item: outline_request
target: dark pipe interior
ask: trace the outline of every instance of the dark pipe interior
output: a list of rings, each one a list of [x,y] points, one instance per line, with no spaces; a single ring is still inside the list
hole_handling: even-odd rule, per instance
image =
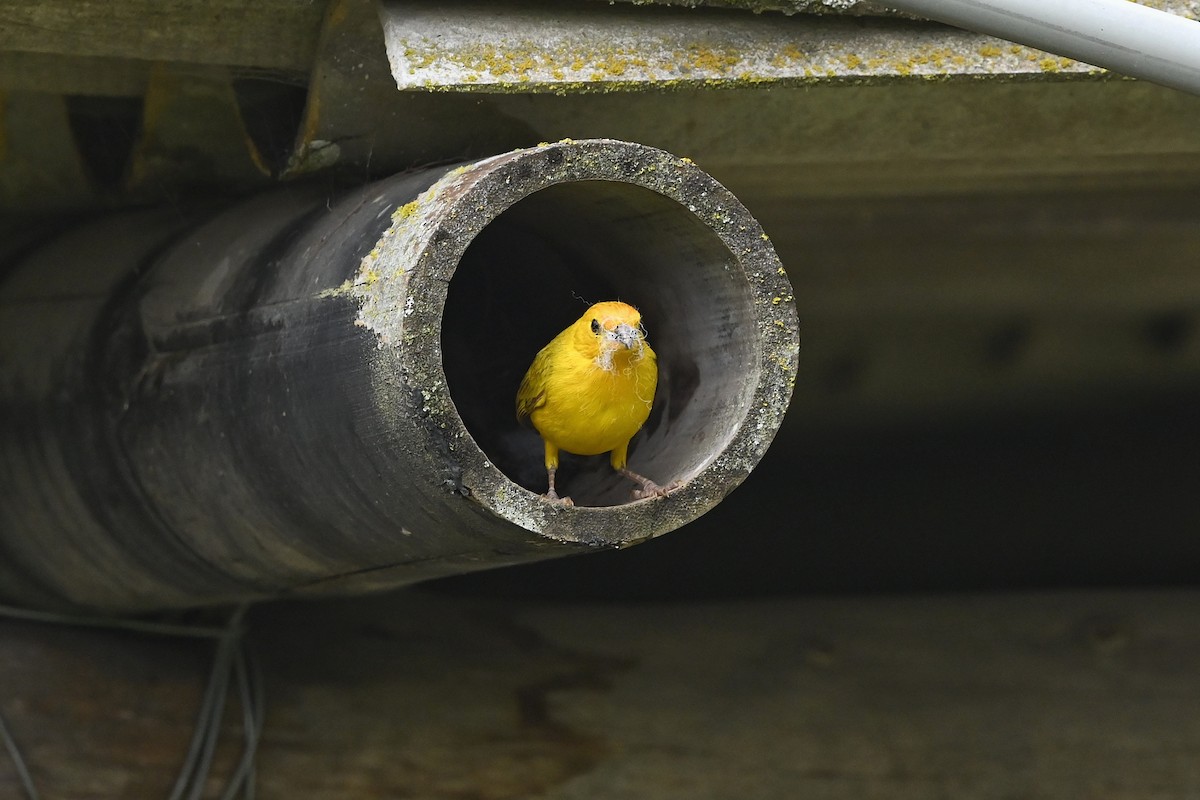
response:
[[[630,467],[661,483],[693,477],[726,445],[743,416],[759,374],[758,338],[750,291],[734,257],[718,236],[679,203],[639,186],[607,181],[581,181],[556,185],[534,193],[506,210],[478,235],[467,250],[449,286],[442,327],[443,358],[450,393],[466,427],[491,461],[516,483],[540,494],[547,489],[541,441],[534,430],[517,425],[514,404],[519,383],[537,351],[595,301],[621,299],[641,309],[649,341],[659,355],[659,386],[651,417],[630,448]],[[580,505],[615,505],[630,501],[631,483],[612,472],[607,456],[579,457],[564,454],[557,480],[560,490]]]

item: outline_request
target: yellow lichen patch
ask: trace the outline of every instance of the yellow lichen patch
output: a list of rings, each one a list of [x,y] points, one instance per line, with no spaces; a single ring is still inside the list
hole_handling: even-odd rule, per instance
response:
[[[769,62],[772,67],[779,68],[786,68],[807,57],[805,53],[793,44],[788,44],[781,48],[779,52],[772,56]]]
[[[1000,47],[993,45],[983,45],[978,50],[978,54],[983,57],[996,57],[1002,55],[1002,51]]]
[[[341,296],[352,293],[354,287],[352,281],[348,279],[337,287],[324,290],[318,293],[316,297],[325,298]]]
[[[952,61],[954,53],[947,48],[940,48],[931,52],[929,58],[930,62],[936,67],[940,69],[944,67],[947,61]]]
[[[409,65],[410,73],[420,69],[427,68],[436,62],[438,58],[437,52],[431,50],[427,50],[420,52],[411,47],[406,47],[404,55]]]
[[[616,51],[601,54],[595,61],[594,66],[615,77],[622,76],[635,67],[637,59],[631,53]]]
[[[691,70],[722,74],[727,73],[740,62],[741,56],[736,51],[726,48],[714,48],[697,44],[689,46],[687,50],[674,53],[675,57],[683,70]]]
[[[411,218],[417,211],[419,203],[416,199],[406,204],[397,208],[392,216],[392,220],[398,220]]]
[[[1053,58],[1047,57],[1042,59],[1037,63],[1042,71],[1050,73],[1059,71],[1060,67],[1059,62]]]

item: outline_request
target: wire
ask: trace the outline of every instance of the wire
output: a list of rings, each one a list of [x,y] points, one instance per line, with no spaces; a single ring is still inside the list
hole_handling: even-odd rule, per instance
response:
[[[18,746],[9,729],[2,712],[0,715],[0,736],[14,766],[28,800],[39,800],[39,795]]]
[[[248,651],[243,621],[249,606],[245,603],[234,610],[225,626],[195,626],[137,620],[71,615],[27,609],[0,604],[0,616],[31,622],[79,627],[113,629],[153,635],[216,639],[217,647],[189,745],[168,800],[200,800],[209,779],[224,717],[231,683],[236,685],[241,708],[244,744],[241,757],[227,781],[220,800],[235,800],[240,792],[244,800],[253,800],[255,793],[255,761],[262,732],[265,708],[264,682],[259,664]],[[16,770],[28,800],[40,800],[31,775],[4,717],[0,713],[0,737]]]
[[[253,800],[255,781],[254,764],[263,723],[264,705],[261,671],[257,661],[243,648],[238,651],[234,664],[243,713],[243,727],[245,743],[242,757],[230,778],[225,791],[219,800],[234,800],[239,789],[244,788],[244,800]]]
[[[74,615],[28,609],[0,604],[0,615],[20,620],[77,627],[123,630],[146,634],[198,638],[223,638],[229,634],[229,627],[186,625],[128,619]],[[240,624],[240,616],[235,613]]]
[[[212,759],[224,712],[228,689],[229,675],[234,642],[232,637],[224,637],[219,642],[193,734],[185,759],[168,800],[198,800],[202,793],[206,779],[211,769]]]

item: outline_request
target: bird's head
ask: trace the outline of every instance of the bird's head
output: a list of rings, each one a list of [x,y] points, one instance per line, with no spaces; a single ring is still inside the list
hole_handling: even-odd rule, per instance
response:
[[[641,316],[637,309],[625,303],[616,300],[594,304],[577,322],[576,339],[578,344],[605,369],[613,369],[614,361],[630,363],[641,359],[645,349],[645,336],[641,324]]]

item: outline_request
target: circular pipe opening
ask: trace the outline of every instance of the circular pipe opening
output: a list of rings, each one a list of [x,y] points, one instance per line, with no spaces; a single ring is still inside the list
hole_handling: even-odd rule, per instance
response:
[[[513,401],[522,378],[537,351],[595,302],[618,298],[640,309],[648,337],[659,358],[659,383],[651,416],[630,446],[630,468],[663,485],[692,478],[727,445],[745,416],[759,378],[758,335],[752,294],[733,254],[719,236],[679,202],[641,186],[605,180],[586,180],[559,184],[536,191],[503,211],[471,241],[450,281],[442,324],[443,363],[450,395],[468,431],[495,466],[515,483],[537,494],[547,491],[542,442],[535,430],[517,424]],[[610,506],[630,502],[632,483],[612,470],[606,456],[563,455],[555,483],[580,506]]]
[[[681,527],[714,506],[749,474],[777,432],[790,399],[798,356],[798,321],[788,278],[761,227],[731,193],[689,161],[650,147],[611,140],[563,141],[500,155],[450,170],[392,215],[393,225],[366,258],[350,289],[359,302],[357,324],[377,333],[378,351],[372,362],[380,402],[389,409],[411,408],[424,442],[425,472],[436,477],[437,488],[473,499],[460,510],[487,520],[499,519],[555,542],[624,546]],[[685,483],[667,497],[630,502],[630,482],[613,473],[604,457],[565,458],[555,483],[577,503],[572,507],[545,501],[546,479],[540,438],[515,420],[515,392],[536,352],[578,317],[590,302],[617,298],[639,307],[660,365],[659,387],[650,419],[632,443],[630,467],[661,484]]]

